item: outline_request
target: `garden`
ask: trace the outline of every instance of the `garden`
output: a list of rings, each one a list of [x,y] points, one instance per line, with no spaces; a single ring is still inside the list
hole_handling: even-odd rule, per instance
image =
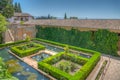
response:
[[[49,78],[45,76],[40,72],[36,70],[32,67],[28,65],[28,64],[21,60],[23,58],[20,58],[28,55],[33,54],[34,54],[34,52],[45,49],[45,47],[43,45],[37,44],[36,43],[25,40],[23,41],[19,41],[17,42],[4,44],[0,44],[0,58],[1,56],[0,61],[0,80],[24,80],[22,79],[27,80],[41,80],[39,79],[49,80]],[[13,48],[14,50],[14,48],[20,53],[17,53],[13,52],[13,54],[12,54],[8,51],[12,49]],[[17,54],[16,56],[13,55],[14,53]],[[27,50],[31,50],[30,52]]]
[[[45,46],[31,42],[24,44],[11,47],[11,51],[18,55],[18,56],[23,57],[28,56],[37,52],[40,50],[46,49],[45,48]]]
[[[64,52],[61,52],[55,55],[45,59],[42,61],[38,63],[39,70],[40,69],[44,71],[54,77],[59,80],[85,80],[90,73],[96,65],[99,60],[100,60],[100,53],[95,51],[90,50],[76,47],[72,46],[69,46],[69,47],[64,44],[59,43],[51,41],[40,39],[34,39],[37,40],[44,42],[53,44],[59,46],[65,47]],[[90,53],[88,54],[92,54],[92,57],[90,59],[82,57],[83,56],[79,56],[73,53],[71,53],[69,52],[69,48],[74,50],[85,52]]]
[[[100,59],[100,53],[98,52],[86,49],[77,47],[64,44],[59,43],[57,42],[41,39],[36,38],[29,41],[20,41],[13,43],[1,44],[0,47],[4,47],[11,46],[10,49],[12,52],[21,57],[23,57],[28,56],[37,52],[41,50],[45,50],[46,48],[44,44],[38,44],[34,42],[35,40],[38,41],[48,44],[49,44],[62,47],[63,49],[64,47],[64,51],[60,52],[59,52],[55,55],[48,57],[39,62],[38,63],[38,68],[44,72],[45,72],[51,76],[59,80],[85,80],[94,68]],[[36,76],[35,74],[32,76],[33,73],[29,72],[25,72],[30,70],[26,68],[24,69],[23,69],[24,67],[19,64],[18,63],[19,60],[12,60],[10,59],[6,61],[6,63],[8,66],[7,70],[11,73],[16,73],[18,77],[19,76],[21,75],[24,76],[28,74],[30,76],[27,78],[31,78],[31,79],[39,77],[40,76]],[[91,55],[90,59],[82,56],[78,56],[78,55],[71,52],[70,50],[73,50],[83,52]],[[7,57],[11,58],[10,56]],[[17,73],[18,71],[19,73],[19,74]],[[10,66],[13,65],[15,66]],[[22,64],[23,66],[23,63]],[[24,71],[25,70],[27,71]]]
[[[53,65],[58,68],[59,68],[59,69],[68,73],[72,75],[81,68],[82,65],[77,64],[73,62],[62,59],[63,60],[61,60]]]

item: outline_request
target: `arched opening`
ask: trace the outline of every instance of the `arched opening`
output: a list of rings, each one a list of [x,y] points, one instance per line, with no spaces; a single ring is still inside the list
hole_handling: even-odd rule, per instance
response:
[[[23,21],[23,18],[21,18],[21,21]]]

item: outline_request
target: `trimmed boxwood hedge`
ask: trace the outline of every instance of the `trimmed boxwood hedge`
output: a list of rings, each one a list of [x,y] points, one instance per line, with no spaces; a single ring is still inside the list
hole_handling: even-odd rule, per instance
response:
[[[38,38],[35,38],[31,40],[35,41],[33,40],[35,40],[43,42],[48,43],[59,46],[64,47],[68,44],[64,44],[52,41],[42,39]],[[81,51],[91,54],[94,54],[96,51],[91,50],[82,48],[69,45],[69,48],[74,50]]]
[[[64,54],[64,52],[62,52],[54,56],[50,57],[46,59],[41,62],[38,63],[38,67],[44,71],[51,75],[59,80],[69,80],[71,77],[72,79],[71,75],[65,72],[60,70],[57,68],[53,66],[50,66],[54,64],[53,61],[56,60],[57,60],[55,63],[61,60],[62,59],[70,60],[73,62],[80,64],[84,65],[87,61],[88,62],[89,59],[77,56],[78,55],[67,53],[69,54]],[[75,58],[77,61],[78,62],[74,61],[74,59],[72,60],[73,59],[71,58]]]
[[[52,59],[50,58],[56,58],[54,57],[59,58],[57,57],[61,55],[65,53],[60,53],[56,55],[46,59],[41,62],[38,63],[38,68],[41,69],[49,74],[54,77],[58,79],[59,80],[85,80],[90,73],[93,69],[97,63],[100,59],[100,55],[102,55],[100,53],[95,51],[81,48],[72,46],[69,46],[69,48],[74,50],[86,52],[92,54],[92,57],[89,59],[85,59],[88,60],[82,67],[80,70],[73,75],[71,75],[65,72],[60,70],[55,67],[54,67],[50,64],[49,64]],[[38,40],[39,41],[48,43],[63,47],[65,47],[66,44],[63,44],[55,42],[42,39],[32,39],[34,40]]]
[[[45,48],[45,46],[39,44],[33,43],[35,46],[35,47],[25,50],[20,50],[18,47],[22,46],[20,47],[24,46],[24,45],[15,46],[11,47],[11,51],[18,55],[18,56],[23,57],[30,55],[39,51],[40,50],[46,49]],[[26,45],[28,44],[24,44]]]
[[[6,47],[9,46],[18,44],[23,43],[28,41],[24,40],[21,40],[23,41],[12,42],[12,43],[0,44],[0,48]]]

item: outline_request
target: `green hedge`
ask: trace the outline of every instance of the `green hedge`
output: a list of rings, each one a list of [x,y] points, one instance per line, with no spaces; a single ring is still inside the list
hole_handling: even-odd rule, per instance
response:
[[[64,44],[52,41],[42,39],[38,38],[35,38],[31,40],[35,41],[33,40],[35,40],[43,42],[48,43],[59,46],[64,47],[68,44]],[[91,50],[82,48],[69,45],[69,48],[74,50],[81,51],[91,54],[94,54],[96,51]]]
[[[12,43],[0,44],[0,48],[3,48],[4,47],[13,45],[18,44],[25,42],[28,42],[25,40],[21,40],[23,41],[12,42]]]
[[[71,75],[56,68],[50,65],[50,62],[53,60],[50,58],[55,58],[55,56],[58,60],[58,56],[60,56],[65,53],[60,53],[56,55],[46,59],[41,62],[38,63],[38,67],[44,71],[48,73],[59,80],[85,80],[90,73],[93,69],[97,63],[100,59],[100,55],[102,55],[100,53],[92,50],[85,49],[72,46],[69,46],[69,48],[74,50],[86,52],[92,54],[92,57],[90,59],[82,58],[88,60],[80,70],[80,71],[77,72],[73,75]],[[40,39],[32,39],[34,40],[38,40],[39,41],[48,43],[63,47],[65,47],[66,44],[63,44],[51,41]],[[71,54],[69,54],[69,56],[74,56]],[[79,57],[80,59],[80,56]]]
[[[61,60],[62,59],[70,60],[71,61],[79,64],[83,64],[82,65],[86,63],[89,59],[88,59],[81,57],[77,56],[74,54],[69,53],[64,55],[64,52],[62,52],[54,56],[50,57],[46,59],[41,62],[38,63],[38,67],[44,71],[51,75],[59,80],[67,80],[71,79],[71,75],[65,72],[60,70],[57,68],[53,66],[50,66],[53,64]],[[77,60],[73,61],[75,60],[71,58],[75,58]],[[52,61],[57,60],[54,62]]]
[[[63,54],[62,57],[63,58],[67,60],[70,60],[72,62],[83,65],[90,59],[84,58],[82,57],[74,54],[68,53],[70,54]]]
[[[100,59],[100,55],[98,55],[98,54],[93,56],[90,60],[88,59],[86,59],[86,61],[85,65],[80,69],[81,70],[77,72],[73,75],[71,75],[65,72],[60,70],[53,66],[51,66],[53,65],[49,63],[53,61],[52,60],[55,58],[59,58],[57,57],[60,56],[64,53],[60,53],[56,55],[46,59],[41,62],[38,63],[38,68],[41,69],[52,76],[59,80],[85,80],[87,76],[88,76],[95,66],[99,60]],[[84,58],[83,62],[85,60]]]
[[[119,37],[117,33],[111,32],[109,30],[105,29],[100,29],[94,32],[90,31],[81,31],[77,29],[72,28],[68,30],[65,29],[60,27],[61,26],[54,27],[56,26],[52,26],[46,25],[47,26],[36,25],[37,32],[36,34],[36,38],[39,38],[53,41],[62,43],[67,44],[74,46],[90,49],[101,52],[101,53],[108,54],[115,56],[117,56],[118,46]]]
[[[24,45],[16,46],[11,47],[11,51],[18,55],[18,56],[22,57],[30,55],[39,51],[40,50],[46,49],[45,48],[45,46],[38,44],[34,43],[35,45],[35,47],[25,50],[21,50],[17,48]],[[26,45],[27,45],[27,44],[26,43]]]
[[[58,60],[56,62],[60,60],[61,59],[57,59],[60,57],[64,54],[62,52],[58,54],[50,57],[46,59],[45,59],[41,62],[38,63],[38,68],[41,69],[47,73],[58,79],[58,80],[68,80],[71,76],[65,72],[64,72],[53,66],[50,66],[55,63],[51,62],[55,59],[56,59]],[[64,78],[65,79],[63,79],[63,78]]]
[[[35,38],[31,40],[35,40],[43,42],[48,43],[59,46],[64,47],[66,46],[66,44],[62,44],[57,42],[47,40],[38,38]]]
[[[76,76],[75,77],[70,79],[71,80],[85,80],[90,73],[93,69],[97,63],[100,59],[100,54],[96,52],[88,62],[81,68],[79,72],[75,74]]]

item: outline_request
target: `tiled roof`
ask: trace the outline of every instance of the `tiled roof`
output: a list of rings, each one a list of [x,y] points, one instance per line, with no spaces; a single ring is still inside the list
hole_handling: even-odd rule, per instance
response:
[[[14,13],[15,18],[16,17],[21,16],[26,16],[24,17],[28,16],[31,16],[32,17],[30,14],[26,13]]]
[[[120,20],[118,19],[80,19],[82,20],[78,19],[80,20],[74,19],[69,19],[65,20],[53,19],[46,20],[40,19],[42,20],[34,20],[26,22],[25,24],[41,25],[45,25],[58,26],[63,26],[68,27],[66,26],[75,27],[87,28],[91,28],[106,29],[115,29],[120,30]]]

